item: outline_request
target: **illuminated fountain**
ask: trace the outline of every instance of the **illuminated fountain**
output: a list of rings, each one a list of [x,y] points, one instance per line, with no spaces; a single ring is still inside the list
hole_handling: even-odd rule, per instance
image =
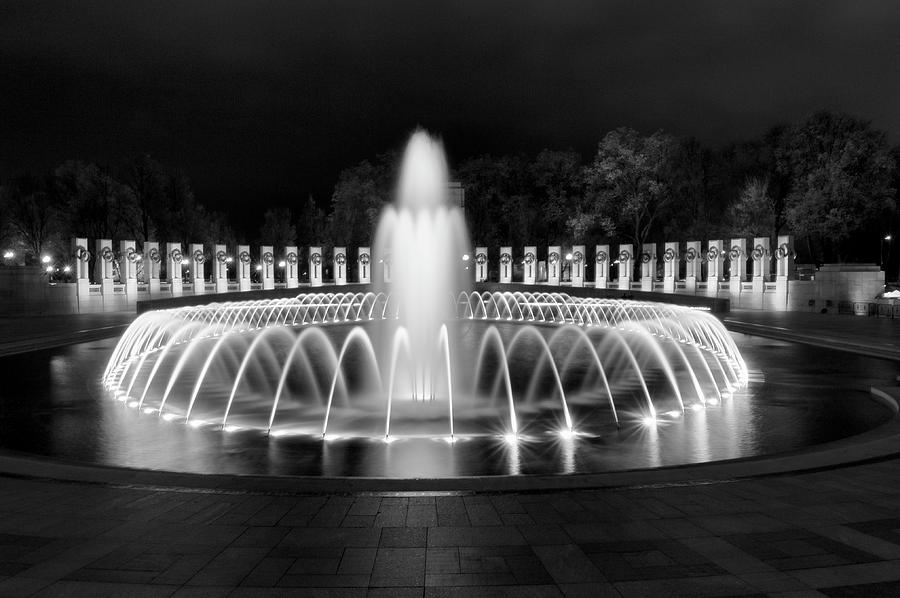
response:
[[[384,211],[374,249],[375,280],[392,280],[370,293],[306,293],[293,298],[214,304],[147,313],[138,318],[123,335],[107,365],[103,382],[117,399],[141,411],[194,426],[238,430],[260,430],[274,436],[297,435],[394,439],[400,437],[456,438],[479,436],[540,439],[546,436],[599,436],[627,421],[650,424],[719,405],[748,382],[747,367],[722,323],[705,311],[665,304],[572,297],[558,293],[478,293],[469,290],[462,257],[469,245],[461,212],[446,200],[447,169],[441,145],[423,133],[416,133],[407,147],[395,205]]]

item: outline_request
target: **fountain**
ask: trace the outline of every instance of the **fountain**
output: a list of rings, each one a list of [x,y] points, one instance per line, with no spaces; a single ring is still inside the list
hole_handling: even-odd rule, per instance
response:
[[[461,437],[491,436],[512,440],[604,435],[627,421],[648,424],[681,418],[688,410],[704,410],[721,404],[748,381],[748,370],[734,342],[719,321],[703,310],[666,304],[576,297],[557,292],[511,293],[471,291],[464,260],[469,245],[462,213],[446,201],[447,168],[441,144],[422,132],[415,133],[407,147],[398,184],[396,205],[386,208],[377,231],[372,267],[376,290],[366,293],[302,293],[292,298],[203,305],[146,313],[133,322],[112,353],[103,376],[105,386],[117,399],[142,412],[195,427],[262,431],[274,437],[292,436],[378,438],[390,442],[398,438],[442,438],[451,443]]]

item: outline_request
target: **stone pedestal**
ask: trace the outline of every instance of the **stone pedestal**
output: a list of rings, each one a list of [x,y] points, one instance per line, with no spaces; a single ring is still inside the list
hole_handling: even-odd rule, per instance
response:
[[[226,250],[226,246],[222,244],[215,244],[214,249],[213,274],[216,293],[224,293],[228,291],[228,261],[229,257]]]
[[[147,289],[151,297],[160,294],[160,284],[163,256],[160,251],[158,242],[148,241],[143,244],[144,277],[147,284]]]
[[[286,246],[284,250],[285,252],[285,284],[286,288],[299,288],[299,278],[300,272],[298,246]]]
[[[334,264],[333,264],[335,284],[341,286],[347,284],[347,262],[348,264],[346,247],[336,247],[334,249]]]
[[[367,284],[371,282],[371,260],[370,247],[358,247],[358,279],[360,283]]]
[[[560,246],[550,246],[548,249],[548,268],[547,272],[548,278],[548,284],[552,286],[559,286],[561,278],[561,270],[563,265]]]
[[[618,262],[618,267],[619,271],[617,288],[621,290],[630,290],[630,286],[634,262],[634,251],[632,243],[619,245]]]
[[[645,243],[643,246],[643,251],[641,255],[641,291],[653,291],[653,285],[656,278],[657,254],[655,243]]]
[[[731,239],[731,244],[728,255],[730,264],[729,283],[729,290],[732,295],[736,295],[740,294],[742,289],[741,284],[746,279],[747,271],[747,244],[746,239],[741,238]]]
[[[786,280],[793,279],[795,275],[794,268],[795,253],[794,248],[794,239],[793,235],[782,235],[777,238],[778,247],[775,252],[776,266],[776,279],[782,277]]]
[[[685,292],[695,293],[697,289],[697,283],[700,279],[702,274],[701,269],[701,241],[689,241],[686,245],[684,256],[685,262]]]
[[[610,264],[609,245],[597,245],[595,249],[595,274],[594,278],[595,284],[595,288],[607,288],[610,275]]]
[[[664,292],[670,293],[674,293],[676,289],[676,284],[679,274],[680,257],[678,251],[679,247],[677,242],[666,242],[663,256],[663,276]]]
[[[251,281],[252,259],[250,252],[250,247],[247,245],[238,245],[237,249],[238,253],[236,267],[236,275],[239,291],[249,291],[251,288]]]
[[[723,248],[724,244],[722,240],[709,240],[706,256],[707,264],[707,295],[714,296],[718,295],[718,286],[720,281],[724,281],[724,263],[725,253]]]
[[[475,247],[474,266],[475,271],[474,274],[475,282],[485,282],[488,278],[488,247]]]
[[[273,246],[260,246],[260,253],[261,257],[260,262],[261,267],[260,276],[263,290],[270,290],[275,288],[275,282],[274,278],[275,268],[275,259]]]
[[[575,245],[573,247],[571,265],[571,283],[572,287],[580,288],[584,286],[585,274],[585,266],[586,262],[585,255],[585,245]]]
[[[138,262],[140,257],[135,247],[135,241],[120,241],[120,260],[119,265],[120,283],[124,285],[126,296],[130,301],[136,300],[137,292],[137,270]]]
[[[537,273],[537,263],[536,246],[525,246],[524,250],[523,267],[523,284],[535,284]]]
[[[499,271],[499,282],[507,284],[512,282],[513,272],[512,251],[512,247],[508,246],[504,246],[500,248]]]
[[[194,294],[205,294],[205,256],[202,244],[190,244],[190,265]]]
[[[167,264],[166,273],[167,281],[170,286],[170,293],[174,296],[181,296],[183,292],[183,281],[182,266],[184,258],[180,243],[167,243],[166,248]]]

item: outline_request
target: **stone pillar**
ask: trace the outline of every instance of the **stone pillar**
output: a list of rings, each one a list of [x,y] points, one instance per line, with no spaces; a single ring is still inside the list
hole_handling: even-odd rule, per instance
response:
[[[76,291],[78,298],[87,298],[89,295],[90,275],[89,270],[89,263],[91,255],[88,246],[88,242],[87,238],[72,238],[72,251],[75,262],[75,273]]]
[[[322,282],[325,277],[325,261],[322,257],[322,246],[309,247],[309,286],[314,287],[318,287],[322,286]]]
[[[686,245],[686,249],[684,254],[685,262],[685,292],[695,293],[697,288],[697,283],[701,276],[701,241],[689,241]]]
[[[215,293],[224,293],[228,291],[228,264],[229,257],[226,250],[226,246],[222,244],[217,244],[213,247],[215,256],[213,264],[213,274],[215,285]]]
[[[173,296],[181,296],[183,291],[183,286],[182,263],[184,259],[180,243],[167,243],[166,247],[167,265],[166,274],[168,283],[170,284],[170,291]]]
[[[347,285],[347,262],[346,247],[334,247],[334,262],[333,266],[334,270],[334,279],[336,285]]]
[[[731,294],[740,294],[741,290],[741,283],[745,280],[747,272],[747,256],[746,239],[742,238],[731,239],[731,244],[728,255],[730,262],[729,289]]]
[[[618,279],[618,288],[621,290],[630,290],[631,276],[632,276],[634,260],[634,250],[632,244],[619,244],[618,263],[619,272]]]
[[[143,246],[144,262],[144,275],[148,291],[151,296],[160,293],[160,284],[163,256],[159,249],[159,242],[146,241]]]
[[[371,282],[371,262],[370,247],[359,247],[358,250],[358,279],[359,283],[367,284]]]
[[[707,295],[716,296],[718,293],[718,288],[719,282],[724,280],[724,252],[722,240],[709,240],[706,256],[707,264]]]
[[[789,290],[789,281],[795,278],[794,260],[796,256],[794,249],[794,239],[793,235],[782,235],[777,238],[778,246],[775,252],[776,266],[776,302],[782,306],[787,306]]]
[[[765,289],[765,282],[769,280],[771,254],[770,247],[770,239],[767,237],[756,237],[753,242],[753,248],[751,252],[751,256],[753,260],[752,267],[752,272],[753,294],[757,296],[761,297]]]
[[[584,287],[585,271],[584,273],[586,263],[585,256],[585,245],[575,245],[573,247],[571,265],[571,283],[572,287]]]
[[[475,272],[474,276],[475,278],[475,282],[485,282],[488,278],[488,247],[476,247],[475,250],[474,262]]]
[[[500,248],[499,273],[499,282],[501,283],[508,284],[512,282],[513,269],[512,256],[512,247],[508,246],[504,246]]]
[[[645,243],[643,246],[643,251],[641,255],[641,291],[653,291],[653,285],[656,278],[657,254],[655,243]]]
[[[95,272],[96,281],[101,285],[101,294],[105,297],[111,297],[113,293],[113,272],[114,274],[113,263],[115,260],[115,255],[112,246],[112,241],[108,239],[98,239],[95,245],[96,249]]]
[[[252,258],[250,252],[250,247],[247,245],[237,245],[238,255],[236,276],[238,284],[239,291],[249,291],[251,288],[251,278]]]
[[[559,286],[561,277],[561,272],[563,264],[561,254],[561,250],[560,246],[550,246],[548,249],[548,284],[552,286]]]
[[[120,281],[125,287],[126,297],[130,300],[136,299],[137,293],[137,270],[138,262],[140,257],[136,250],[134,241],[120,241],[120,261],[119,265]]]
[[[260,272],[260,277],[263,290],[270,290],[275,288],[274,274],[275,272],[275,258],[273,250],[273,246],[264,246],[260,246],[260,264],[262,268]]]
[[[676,291],[676,281],[678,280],[680,263],[678,249],[678,242],[666,242],[665,249],[663,254],[664,268],[663,272],[664,292],[673,293]]]
[[[190,265],[192,277],[194,294],[205,294],[205,256],[202,244],[190,244]]]
[[[537,271],[537,265],[536,246],[525,246],[523,264],[524,268],[523,275],[523,284],[535,284]]]
[[[595,288],[607,288],[610,275],[610,266],[609,245],[597,245],[595,249]]]
[[[286,246],[284,250],[285,252],[285,284],[286,288],[299,288],[299,263],[298,246]]]

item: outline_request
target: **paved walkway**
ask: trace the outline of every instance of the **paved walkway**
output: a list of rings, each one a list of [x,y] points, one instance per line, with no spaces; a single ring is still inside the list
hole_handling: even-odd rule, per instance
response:
[[[704,481],[701,466],[692,482],[571,490],[490,493],[406,492],[302,494],[277,491],[232,490],[58,481],[38,478],[39,472],[0,475],[0,596],[677,596],[900,596],[900,459],[888,457],[839,468],[738,480]],[[900,336],[900,322],[843,316],[733,312],[728,327],[754,326],[757,333],[803,336],[805,340],[874,351]],[[74,329],[68,323],[32,325],[28,322],[0,322],[2,347],[36,330],[62,338]],[[94,321],[94,335],[122,321]],[[89,330],[83,322],[73,330]]]

